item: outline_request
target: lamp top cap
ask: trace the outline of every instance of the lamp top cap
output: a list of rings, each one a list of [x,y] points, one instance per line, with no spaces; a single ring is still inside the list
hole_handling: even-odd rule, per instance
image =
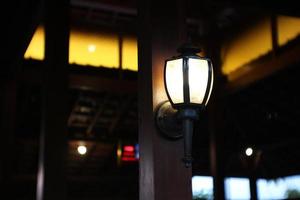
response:
[[[190,43],[184,43],[184,44],[180,46],[177,50],[178,53],[185,54],[195,54],[201,52],[201,49],[197,46],[194,45]]]

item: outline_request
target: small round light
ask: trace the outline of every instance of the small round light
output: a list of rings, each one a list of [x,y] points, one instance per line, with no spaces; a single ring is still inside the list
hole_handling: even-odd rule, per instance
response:
[[[86,154],[87,150],[86,146],[82,145],[81,145],[79,146],[78,146],[77,150],[80,155],[82,155]]]
[[[251,156],[253,153],[253,149],[250,147],[249,147],[245,150],[245,154],[248,156]]]
[[[96,45],[92,44],[88,45],[88,50],[91,54],[92,53],[96,51]]]

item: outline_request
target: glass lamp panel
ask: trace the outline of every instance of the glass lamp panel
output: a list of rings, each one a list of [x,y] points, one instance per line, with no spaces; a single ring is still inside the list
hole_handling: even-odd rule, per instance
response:
[[[211,66],[211,81],[209,91],[208,97],[206,101],[205,106],[206,106],[210,98],[213,86],[214,78],[213,66],[212,68]]]
[[[193,103],[198,104],[202,104],[206,92],[208,81],[208,75],[209,65],[207,60],[197,59],[190,58],[188,61],[189,69],[189,78],[190,98],[190,102]]]
[[[177,59],[173,60],[167,61],[165,72],[166,87],[168,92],[171,99],[174,104],[183,103],[184,99],[183,94],[183,68],[182,70],[183,63],[183,59]]]

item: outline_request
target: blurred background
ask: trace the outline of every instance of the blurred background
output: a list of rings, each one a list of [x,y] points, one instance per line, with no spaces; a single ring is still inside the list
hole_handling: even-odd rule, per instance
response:
[[[55,68],[56,72],[49,70],[49,77],[43,75],[43,64],[52,65],[50,61],[45,61],[46,37],[45,24],[49,23],[42,17],[45,9],[43,0],[28,0],[20,2],[7,2],[3,8],[10,11],[2,13],[4,37],[2,39],[0,105],[1,103],[1,182],[3,190],[9,194],[9,199],[27,200],[36,198],[38,174],[41,152],[44,147],[41,138],[45,137],[42,130],[47,121],[43,113],[56,109],[66,111],[64,132],[61,137],[65,142],[65,147],[52,143],[47,147],[49,151],[60,152],[63,147],[66,153],[63,161],[64,175],[66,179],[66,199],[83,200],[101,199],[106,200],[124,200],[138,199],[139,190],[138,97],[138,33],[138,2],[134,0],[70,0],[64,16],[68,18],[67,29],[69,33],[67,73],[68,77],[63,103],[59,104],[61,96],[56,96],[56,104],[46,108],[43,102],[45,97],[51,102],[53,96],[47,97],[43,84],[45,79],[54,84],[60,81],[59,74],[59,67]],[[188,11],[185,19],[188,38],[203,49],[205,54],[210,54],[209,49],[217,47],[218,51],[214,61],[216,72],[222,83],[222,100],[224,108],[222,118],[222,168],[224,175],[225,199],[250,199],[255,192],[258,199],[269,199],[300,198],[300,97],[299,93],[300,59],[300,19],[299,6],[293,1],[275,1],[259,0],[249,1],[217,0],[205,1],[188,0],[184,2]],[[194,199],[213,199],[213,187],[210,158],[210,132],[211,126],[207,119],[209,114],[207,110],[196,125],[193,143],[193,177],[192,182]],[[55,158],[51,158],[49,166],[56,168]],[[65,52],[57,48],[58,55]],[[47,91],[55,89],[49,86]],[[57,117],[52,113],[52,120]],[[47,33],[55,35],[55,31]]]

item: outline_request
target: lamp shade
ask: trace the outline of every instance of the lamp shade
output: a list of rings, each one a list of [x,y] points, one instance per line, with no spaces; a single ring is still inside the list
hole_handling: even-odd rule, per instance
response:
[[[213,69],[211,61],[207,58],[203,58],[193,53],[194,54],[184,54],[180,56],[170,59],[166,60],[165,64],[164,73],[165,87],[169,100],[174,108],[187,107],[203,107],[207,105],[212,90],[213,82]]]

